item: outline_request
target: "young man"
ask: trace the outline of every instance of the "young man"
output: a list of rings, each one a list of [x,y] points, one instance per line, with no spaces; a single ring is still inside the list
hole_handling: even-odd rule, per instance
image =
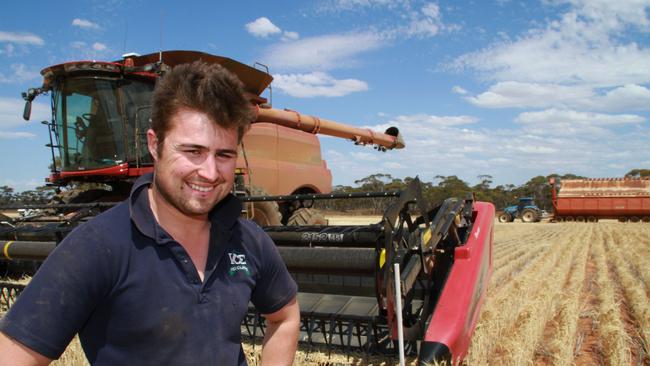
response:
[[[297,286],[288,273],[272,241],[257,225],[240,218],[241,204],[232,192],[238,144],[251,121],[251,109],[238,79],[219,66],[196,62],[178,66],[159,81],[154,94],[151,129],[147,133],[148,147],[154,159],[154,173],[141,177],[134,185],[129,199],[73,231],[50,256],[0,323],[0,365],[44,365],[59,357],[75,334],[79,334],[86,356],[93,365],[242,365],[246,362],[240,343],[240,325],[250,301],[264,314],[268,325],[262,355],[263,364],[290,365],[294,359],[300,319],[296,296]]]

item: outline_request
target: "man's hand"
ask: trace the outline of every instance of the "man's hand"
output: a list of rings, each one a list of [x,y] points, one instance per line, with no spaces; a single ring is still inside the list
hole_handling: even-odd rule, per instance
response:
[[[289,303],[279,310],[271,314],[265,314],[267,328],[263,342],[262,357],[262,365],[292,365],[294,361],[298,338],[300,323],[300,316],[299,307],[295,296]]]
[[[52,360],[38,353],[0,332],[0,366],[35,366],[48,365]]]

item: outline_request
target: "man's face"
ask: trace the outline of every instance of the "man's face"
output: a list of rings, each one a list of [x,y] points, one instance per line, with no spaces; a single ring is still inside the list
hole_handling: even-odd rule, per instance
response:
[[[180,109],[170,120],[172,128],[167,132],[163,145],[159,146],[153,130],[147,132],[148,146],[155,161],[154,172],[154,190],[173,208],[188,216],[204,216],[222,199],[231,191],[234,180],[234,171],[236,166],[238,141],[236,128],[226,129],[219,126],[208,117],[205,113],[189,109]]]

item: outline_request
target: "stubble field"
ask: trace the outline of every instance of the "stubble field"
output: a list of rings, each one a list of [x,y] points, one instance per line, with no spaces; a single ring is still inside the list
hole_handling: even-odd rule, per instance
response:
[[[598,223],[577,223],[495,224],[494,267],[487,296],[465,365],[650,365],[648,353],[650,338],[650,225],[639,223],[623,223],[602,221]],[[398,360],[358,354],[342,354],[301,346],[296,358],[296,365],[394,365]],[[62,359],[53,365],[79,365],[84,363],[78,343],[73,343]],[[245,348],[251,365],[258,364],[259,341],[255,348],[247,344]],[[363,218],[373,223],[374,218]],[[355,224],[362,224],[357,217]],[[334,223],[342,223],[338,217]]]

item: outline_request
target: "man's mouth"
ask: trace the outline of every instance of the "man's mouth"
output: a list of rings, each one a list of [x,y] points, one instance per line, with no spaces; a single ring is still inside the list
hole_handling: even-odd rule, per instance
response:
[[[189,187],[194,190],[196,190],[200,192],[209,192],[213,190],[214,188],[214,186],[202,186],[189,183],[188,182]]]

